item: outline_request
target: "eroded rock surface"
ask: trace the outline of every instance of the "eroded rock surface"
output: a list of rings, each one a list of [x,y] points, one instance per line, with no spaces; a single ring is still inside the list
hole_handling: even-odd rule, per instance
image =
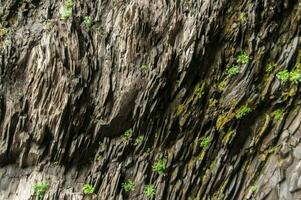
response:
[[[63,21],[60,13],[67,1],[22,1],[0,0],[0,200],[22,200],[35,199],[32,188],[35,183],[47,182],[50,187],[43,198],[48,200],[65,199],[81,200],[86,199],[114,200],[121,199],[147,199],[144,190],[145,185],[153,184],[156,189],[156,199],[271,199],[292,200],[301,199],[301,115],[299,79],[283,81],[277,75],[285,69],[289,72],[301,72],[300,30],[301,0],[241,0],[237,1],[223,0],[118,0],[74,1],[70,18]],[[164,174],[153,173],[152,166],[157,159],[166,159],[166,170]],[[96,196],[83,196],[82,186],[86,183],[94,184]],[[135,184],[135,191],[128,193],[122,191],[122,183],[130,178]],[[134,133],[127,139],[121,136],[130,128]],[[84,22],[86,15],[92,18],[92,27]]]

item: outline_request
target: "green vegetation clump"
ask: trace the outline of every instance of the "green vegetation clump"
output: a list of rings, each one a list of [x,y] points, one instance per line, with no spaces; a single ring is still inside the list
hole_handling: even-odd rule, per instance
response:
[[[290,72],[287,70],[283,70],[279,72],[276,75],[277,78],[283,82],[285,82],[289,81],[293,83],[293,84],[297,84],[301,82],[301,72],[298,70],[294,70]]]
[[[237,57],[237,62],[241,64],[248,64],[249,62],[249,58],[248,53],[247,55],[244,51],[240,51],[240,52]]]
[[[67,0],[64,5],[60,12],[61,16],[61,19],[66,21],[67,20],[72,16],[72,11],[74,4],[73,0]]]
[[[297,84],[301,82],[301,75],[300,71],[296,70],[292,71],[291,71],[289,75],[289,79],[292,83]]]
[[[234,76],[240,73],[240,68],[236,65],[231,65],[231,66],[227,68],[226,74],[230,77]]]
[[[122,136],[124,140],[128,141],[132,136],[133,132],[132,129],[129,129],[126,131],[125,132]]]
[[[215,107],[218,102],[218,100],[213,98],[211,98],[210,100],[209,98],[209,103],[208,107],[210,108]]]
[[[92,18],[90,16],[86,16],[85,15],[84,20],[83,22],[86,28],[91,28],[93,24]]]
[[[273,63],[268,63],[270,64],[267,64],[265,71],[268,72],[274,71],[272,70],[277,67],[277,64]]]
[[[50,186],[46,183],[38,183],[33,186],[34,190],[34,195],[38,197],[38,199],[43,199],[44,196],[49,187]]]
[[[166,165],[167,161],[166,159],[163,159],[159,160],[155,161],[155,162],[152,166],[152,171],[155,172],[160,173],[158,174],[163,174],[166,170]]]
[[[251,112],[252,110],[250,107],[246,106],[242,106],[236,113],[235,115],[236,119],[241,119]]]
[[[133,181],[129,180],[128,180],[122,183],[122,188],[125,192],[129,193],[127,192],[131,192],[134,191],[135,187],[135,185]]]
[[[211,140],[210,142],[210,137],[208,136],[204,138],[203,138],[200,144],[200,146],[203,148],[205,148],[210,144]]]
[[[279,120],[280,120],[283,115],[284,110],[282,109],[278,109],[273,112],[274,119],[278,121]]]
[[[83,189],[83,193],[86,195],[92,195],[94,193],[95,189],[93,186],[94,185],[88,184],[84,184],[83,188],[81,189]]]
[[[141,135],[139,136],[135,139],[134,145],[137,146],[138,145],[143,141],[144,137],[144,136]]]
[[[227,79],[225,79],[219,83],[218,86],[217,85],[219,91],[224,91],[226,87],[227,83]]]
[[[282,71],[281,71],[276,74],[276,77],[280,80],[284,82],[287,82],[289,80],[290,72],[289,74],[288,70],[284,70]]]
[[[247,20],[246,14],[243,12],[241,12],[239,16],[240,21],[243,23],[245,23]]]
[[[142,64],[140,67],[141,70],[144,71],[148,70],[149,68],[150,67],[146,64]]]
[[[256,192],[258,188],[256,187],[258,186],[255,185],[251,186],[251,192],[254,193]]]
[[[144,189],[144,193],[147,197],[151,199],[155,197],[156,191],[155,187],[153,186],[155,185],[150,184],[148,185],[146,185]]]

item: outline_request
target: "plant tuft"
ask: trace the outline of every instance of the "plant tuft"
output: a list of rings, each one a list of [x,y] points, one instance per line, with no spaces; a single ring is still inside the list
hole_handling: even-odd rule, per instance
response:
[[[237,62],[241,64],[248,64],[249,62],[249,58],[248,53],[247,55],[244,51],[240,51],[240,52],[237,57]]]
[[[33,186],[34,190],[35,197],[36,196],[39,198],[37,199],[42,199],[44,196],[49,187],[47,183],[38,183]]]
[[[60,12],[61,16],[61,19],[66,21],[67,20],[72,16],[72,11],[74,4],[73,0],[67,0],[64,5]]]
[[[133,133],[132,129],[127,129],[129,130],[126,130],[124,134],[122,136],[123,139],[127,141],[131,138]]]
[[[93,24],[92,18],[90,16],[86,16],[85,15],[84,20],[83,22],[86,28],[91,28]]]
[[[283,82],[287,82],[289,79],[290,72],[289,74],[288,70],[284,70],[279,72],[276,74],[276,77]]]
[[[166,170],[166,165],[167,161],[166,159],[163,159],[159,160],[155,161],[155,162],[152,166],[152,171],[155,172],[159,173],[160,174],[164,174],[164,173]]]
[[[147,197],[151,199],[155,197],[156,191],[155,187],[153,186],[155,185],[150,184],[148,185],[146,185],[144,189],[144,193]]]
[[[231,65],[231,66],[227,68],[226,74],[230,77],[234,76],[240,73],[240,68],[236,65]]]
[[[244,117],[252,111],[253,110],[249,107],[247,106],[243,106],[236,112],[236,116],[235,114],[236,119],[240,119]]]
[[[86,195],[92,195],[94,193],[95,187],[94,189],[93,185],[89,184],[84,184],[83,188],[81,189],[83,189],[83,193]]]
[[[210,144],[210,137],[208,136],[206,137],[201,140],[200,147],[205,148]]]
[[[126,193],[130,192],[134,191],[135,185],[133,181],[129,180],[128,180],[122,183],[122,189],[126,192],[128,192]]]

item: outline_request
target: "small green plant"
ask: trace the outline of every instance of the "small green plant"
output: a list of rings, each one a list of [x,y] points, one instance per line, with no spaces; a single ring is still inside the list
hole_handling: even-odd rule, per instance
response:
[[[210,108],[215,107],[218,102],[218,100],[216,99],[212,98],[208,100],[210,101],[209,102],[208,107]]]
[[[101,155],[97,154],[95,158],[96,161],[100,161],[102,157]]]
[[[245,23],[247,20],[246,14],[243,12],[241,12],[239,16],[240,21],[243,23]]]
[[[125,192],[129,193],[127,192],[131,192],[134,191],[135,187],[135,185],[133,181],[129,180],[128,180],[122,183],[122,188]]]
[[[254,193],[256,192],[258,188],[256,187],[258,186],[255,185],[251,186],[251,192]]]
[[[129,129],[126,131],[125,132],[122,136],[124,140],[128,141],[132,136],[133,132],[132,129]]]
[[[95,187],[94,189],[93,185],[89,184],[84,184],[83,188],[81,189],[83,189],[83,193],[86,195],[92,195],[94,193]]]
[[[249,57],[244,51],[240,51],[240,52],[237,57],[237,62],[241,64],[248,64],[249,62]]]
[[[144,193],[147,197],[151,199],[155,197],[156,191],[155,187],[153,186],[155,185],[150,184],[148,185],[146,185],[144,189]]]
[[[269,63],[269,65],[268,63],[265,69],[266,72],[270,72],[274,70],[273,69],[277,67],[277,64],[273,63]]]
[[[291,71],[289,75],[289,79],[292,83],[297,84],[301,82],[301,75],[300,71],[294,70],[295,71]]]
[[[210,142],[210,137],[208,136],[206,137],[201,140],[200,147],[205,148],[209,145],[211,141]]]
[[[35,196],[39,197],[37,198],[39,199],[43,199],[44,196],[49,187],[47,183],[38,183],[33,186]]]
[[[234,76],[240,73],[240,68],[236,65],[231,65],[231,66],[227,68],[226,74],[230,77]]]
[[[272,146],[268,148],[267,152],[268,154],[272,154],[275,153],[276,149],[277,151],[277,146]]]
[[[278,121],[279,120],[280,120],[283,115],[284,110],[282,109],[278,109],[273,112],[274,119]]]
[[[281,71],[276,74],[276,77],[280,80],[284,82],[287,82],[289,80],[290,72],[289,74],[288,70],[284,70],[282,71]]]
[[[91,28],[93,24],[92,18],[90,16],[86,16],[85,15],[84,20],[83,22],[86,28]]]
[[[155,172],[160,173],[158,174],[163,174],[166,170],[166,165],[167,161],[166,159],[163,159],[159,160],[155,161],[155,162],[152,166],[152,171]]]
[[[141,135],[139,136],[135,139],[134,145],[137,146],[138,145],[143,141],[144,137],[144,136]]]
[[[60,164],[60,162],[59,161],[55,161],[54,163],[53,161],[53,166],[59,166]]]
[[[142,64],[140,67],[141,70],[145,71],[149,69],[149,66],[146,64]]]
[[[72,11],[74,4],[73,0],[67,0],[64,5],[60,12],[61,16],[61,19],[66,21],[67,20],[72,16]]]
[[[240,119],[244,117],[252,111],[253,110],[249,107],[247,106],[243,106],[236,112],[236,116],[235,114],[236,119]]]
[[[217,86],[219,91],[224,91],[227,85],[227,79],[226,79],[222,81],[217,85],[219,86]]]

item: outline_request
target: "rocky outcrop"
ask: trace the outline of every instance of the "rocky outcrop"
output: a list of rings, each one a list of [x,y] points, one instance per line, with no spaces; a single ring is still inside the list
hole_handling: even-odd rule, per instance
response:
[[[18,1],[6,0],[0,2],[0,186],[0,200],[19,200],[38,199],[33,190],[35,183],[43,182],[50,185],[43,198],[48,200],[65,199],[98,199],[102,200],[117,199],[147,199],[144,186],[151,184],[155,189],[157,199],[283,199],[292,200],[301,198],[301,149],[300,108],[301,57],[300,44],[301,0],[270,1],[264,0],[215,1],[203,0],[147,0],[51,1]],[[95,188],[94,195],[84,195],[82,188],[87,182]],[[132,180],[135,186],[133,191],[127,193],[121,185],[128,180]],[[158,160],[164,165],[158,171],[153,169]]]

